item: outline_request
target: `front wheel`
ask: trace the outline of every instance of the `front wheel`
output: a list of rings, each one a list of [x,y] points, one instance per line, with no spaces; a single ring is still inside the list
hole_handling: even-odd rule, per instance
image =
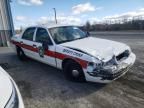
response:
[[[70,61],[64,65],[64,69],[63,70],[66,78],[71,81],[80,82],[85,82],[85,77],[83,71],[81,67],[78,63],[71,61]]]

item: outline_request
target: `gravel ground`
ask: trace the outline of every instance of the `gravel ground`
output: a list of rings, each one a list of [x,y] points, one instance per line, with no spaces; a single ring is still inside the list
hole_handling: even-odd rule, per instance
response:
[[[15,54],[11,48],[0,48],[0,64],[14,79],[18,85],[22,94],[26,108],[143,108],[144,106],[144,33],[124,33],[118,32],[113,34],[108,32],[103,33],[102,31],[98,33],[93,33],[93,36],[123,42],[131,46],[133,52],[137,55],[137,59],[135,64],[131,70],[124,76],[117,80],[107,85],[94,83],[75,83],[67,81],[64,77],[61,71],[49,66],[35,61],[30,59],[24,62],[20,61]]]

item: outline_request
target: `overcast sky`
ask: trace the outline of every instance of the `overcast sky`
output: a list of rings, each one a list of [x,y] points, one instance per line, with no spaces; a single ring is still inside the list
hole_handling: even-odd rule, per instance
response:
[[[130,19],[133,17],[140,16],[144,16],[144,0],[12,0],[11,4],[14,23],[16,29],[20,27],[21,26],[26,26],[30,25],[43,24],[47,23],[50,24],[54,22],[54,15],[53,8],[57,8],[57,18],[59,23],[66,24],[77,24],[75,25],[84,24],[88,19],[91,23],[98,22],[102,22],[109,19],[113,20],[114,19],[128,18]]]

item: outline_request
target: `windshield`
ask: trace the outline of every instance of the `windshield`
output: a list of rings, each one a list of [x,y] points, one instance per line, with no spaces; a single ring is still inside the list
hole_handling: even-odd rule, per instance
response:
[[[77,27],[70,26],[66,26],[64,27],[60,27],[50,28],[49,30],[52,37],[56,44],[57,44],[73,41],[79,39],[86,38],[87,36],[88,35]]]

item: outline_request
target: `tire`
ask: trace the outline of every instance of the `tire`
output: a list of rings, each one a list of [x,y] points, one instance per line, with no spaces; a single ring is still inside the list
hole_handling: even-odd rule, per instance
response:
[[[65,63],[63,71],[64,71],[65,76],[67,80],[75,82],[85,82],[86,80],[85,81],[85,76],[81,67],[79,64],[73,61],[68,61],[70,62]]]
[[[17,55],[19,59],[23,61],[26,60],[26,56],[23,51],[20,47],[17,47]]]

